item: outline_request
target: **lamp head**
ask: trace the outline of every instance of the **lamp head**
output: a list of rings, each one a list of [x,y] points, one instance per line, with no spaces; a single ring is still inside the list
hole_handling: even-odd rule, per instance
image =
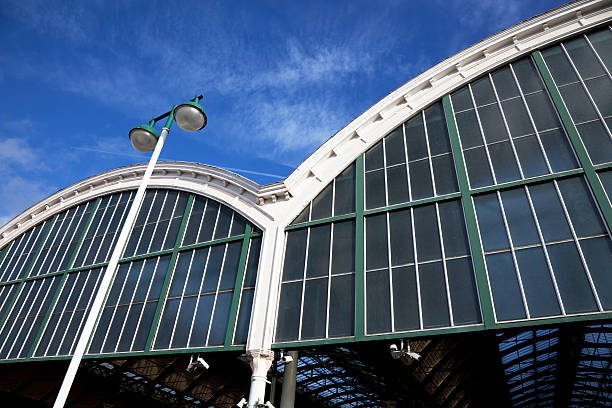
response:
[[[199,103],[192,101],[186,102],[178,106],[174,110],[174,118],[180,128],[190,132],[199,130],[205,127],[207,123],[207,118],[202,107]]]
[[[153,126],[147,125],[142,125],[133,129],[129,132],[129,136],[134,149],[140,152],[150,152],[154,150],[158,140],[159,136],[158,132]]]

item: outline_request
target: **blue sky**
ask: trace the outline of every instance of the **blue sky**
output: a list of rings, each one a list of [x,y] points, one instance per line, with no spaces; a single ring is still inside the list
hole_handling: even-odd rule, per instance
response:
[[[202,92],[209,123],[203,131],[188,134],[174,126],[162,153],[162,159],[200,162],[227,168],[262,184],[281,180],[322,143],[374,103],[421,72],[466,47],[502,29],[564,3],[550,0],[474,0],[302,2],[236,1],[129,2],[125,1],[53,1],[1,0],[0,11],[0,170],[4,176],[0,191],[0,226],[48,195],[86,177],[121,166],[147,161],[149,156],[133,151],[127,136],[129,129]]]

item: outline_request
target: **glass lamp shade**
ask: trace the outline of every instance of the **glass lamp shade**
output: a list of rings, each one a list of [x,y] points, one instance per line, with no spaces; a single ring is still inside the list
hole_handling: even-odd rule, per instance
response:
[[[207,118],[203,110],[202,106],[195,102],[185,102],[174,109],[174,117],[179,127],[184,130],[190,132],[199,130],[206,126]]]
[[[157,143],[159,135],[156,129],[151,126],[147,125],[142,125],[133,129],[129,132],[129,136],[134,149],[140,152],[149,152],[153,151]]]

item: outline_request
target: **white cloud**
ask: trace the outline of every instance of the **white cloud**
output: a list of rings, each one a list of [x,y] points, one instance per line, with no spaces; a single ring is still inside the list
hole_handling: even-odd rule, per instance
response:
[[[25,166],[38,165],[39,159],[38,155],[23,139],[17,138],[8,138],[4,139],[0,139],[0,168],[15,164]]]
[[[17,215],[58,189],[54,186],[35,179],[30,179],[18,176],[14,176],[5,179],[0,185],[0,218],[0,226],[4,224]]]

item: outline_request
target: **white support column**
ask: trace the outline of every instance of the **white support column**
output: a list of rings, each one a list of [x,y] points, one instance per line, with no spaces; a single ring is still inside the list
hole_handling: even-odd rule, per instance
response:
[[[291,357],[292,361],[286,364],[285,365],[283,380],[281,401],[280,404],[280,408],[293,408],[295,402],[296,380],[298,357],[298,351],[290,351],[286,354]]]
[[[166,138],[170,130],[164,127],[161,133],[151,157],[126,219],[116,243],[112,254],[103,276],[100,286],[96,294],[86,321],[80,336],[69,366],[54,404],[54,408],[63,408],[80,364],[94,330],[99,313],[102,308],[108,290],[112,281],[113,276],[130,234],[143,201],[146,189]]]
[[[275,354],[270,350],[266,351],[253,351],[247,352],[249,355],[252,372],[250,390],[247,408],[257,408],[259,404],[264,404],[267,379],[267,373],[271,366]]]

